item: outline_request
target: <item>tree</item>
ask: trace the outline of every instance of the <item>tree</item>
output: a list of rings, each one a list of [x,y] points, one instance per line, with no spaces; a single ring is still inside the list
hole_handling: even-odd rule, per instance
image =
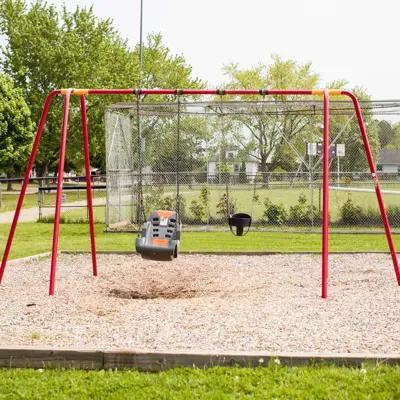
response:
[[[357,118],[350,115],[339,115],[332,116],[330,123],[330,133],[331,141],[339,132],[343,132],[337,142],[345,144],[346,157],[340,157],[340,170],[350,172],[363,172],[368,170],[368,162]],[[380,145],[378,133],[378,125],[366,108],[363,111],[363,118],[371,150],[375,161],[377,161],[377,156]],[[355,87],[350,91],[355,94],[359,101],[370,102],[370,97],[366,91],[359,87]],[[332,84],[333,88],[342,89],[345,84],[343,81],[340,85]],[[336,100],[344,100],[349,101],[348,97],[342,96],[335,97]],[[350,117],[351,121],[346,125]],[[336,163],[339,161],[337,157]]]
[[[382,121],[377,121],[378,127],[378,132],[380,144],[381,148],[384,149],[390,144],[394,137],[395,136],[393,128],[390,122],[389,121],[381,120]]]
[[[68,87],[105,87],[118,86],[123,79],[134,74],[133,63],[126,44],[112,27],[110,20],[100,20],[93,13],[92,8],[87,9],[78,7],[74,13],[68,13],[65,7],[59,14],[55,7],[40,0],[31,5],[29,10],[26,2],[22,0],[1,0],[0,5],[0,29],[9,41],[3,50],[2,67],[15,81],[17,86],[21,88],[26,101],[31,110],[33,120],[38,121],[41,113],[45,98],[54,89]],[[55,99],[49,113],[37,159],[36,165],[38,172],[46,173],[48,168],[57,167],[58,159],[60,124],[62,113],[62,99]],[[75,161],[78,169],[81,165],[82,153],[81,125],[79,110],[79,98],[72,97],[71,103],[67,160]],[[105,103],[102,98],[88,104],[88,112],[92,127],[90,131],[91,153],[96,158],[98,152],[102,151],[103,136],[98,128],[102,125],[99,114]]]
[[[59,13],[55,7],[39,0],[29,6],[25,0],[0,0],[0,32],[9,40],[3,50],[2,67],[15,81],[17,86],[21,88],[26,101],[31,110],[33,120],[38,121],[46,97],[53,89],[70,87],[85,88],[115,88],[140,87],[138,46],[132,50],[113,27],[111,19],[103,20],[95,16],[92,8],[78,8],[73,12],[68,12],[66,7]],[[174,56],[162,43],[162,35],[150,34],[143,50],[143,84],[149,87],[197,87],[201,84],[200,80],[191,78],[191,67],[187,65],[183,56]],[[132,102],[132,97],[116,96],[89,96],[87,100],[91,157],[96,167],[104,167],[105,163],[104,107],[111,103],[128,99]],[[36,164],[39,173],[46,173],[48,168],[56,168],[58,163],[60,124],[63,106],[61,97],[55,101],[49,113]],[[81,121],[79,106],[79,98],[72,96],[69,119],[67,161],[72,161],[76,168],[80,169],[83,164]]]
[[[29,109],[23,98],[20,90],[15,88],[11,79],[4,75],[0,75],[0,171],[6,173],[9,178],[17,172],[20,172],[26,162],[28,156],[31,149],[33,137],[33,125],[31,121],[31,114]],[[12,190],[11,182],[9,182],[7,190]]]
[[[268,183],[268,167],[277,146],[283,144],[285,138],[290,140],[301,132],[308,124],[307,118],[297,115],[283,115],[279,113],[275,115],[268,115],[262,104],[258,107],[253,109],[249,115],[242,115],[235,118],[238,123],[244,125],[245,130],[238,128],[237,140],[242,147],[251,145],[250,154],[258,159],[260,163],[260,170],[263,174],[264,183]],[[248,69],[239,69],[238,64],[231,64],[223,68],[229,80],[226,88],[233,89],[252,89],[256,88],[279,89],[302,89],[315,87],[319,79],[319,75],[311,70],[311,63],[299,64],[292,60],[285,61],[275,54],[272,65],[266,65],[261,64]],[[268,101],[280,101],[301,100],[300,96],[268,96]],[[251,140],[246,139],[250,135]]]
[[[252,109],[251,113],[235,117],[236,123],[243,126],[236,129],[236,139],[240,146],[247,149],[255,157],[260,160],[260,171],[263,173],[275,168],[292,169],[299,166],[299,156],[304,155],[305,144],[310,140],[310,133],[314,141],[322,141],[323,131],[323,117],[319,115],[313,115],[313,127],[311,133],[309,128],[310,124],[309,116],[301,110],[297,111],[296,106],[283,104],[295,100],[311,100],[310,96],[269,96]],[[319,79],[319,75],[311,70],[311,63],[299,64],[291,60],[285,61],[274,55],[272,65],[259,65],[247,70],[241,70],[234,63],[224,68],[229,80],[227,87],[235,89],[252,89],[256,88],[277,89],[311,89],[317,86]],[[346,143],[346,157],[340,160],[341,169],[348,171],[365,171],[368,166],[362,139],[356,117],[346,125],[349,115],[331,115],[330,131],[331,141],[340,131],[342,133],[338,143]],[[369,114],[365,111],[364,119],[372,151],[375,157],[379,146],[377,131],[377,125]],[[344,80],[338,80],[326,85],[332,89],[345,89],[349,84]],[[360,100],[369,101],[371,97],[363,90],[357,87],[352,90]],[[335,96],[335,100],[350,100],[345,96]],[[273,108],[267,108],[269,102],[277,105]],[[268,180],[268,174],[263,174],[265,184]]]
[[[389,121],[383,120],[379,120],[374,121],[377,123],[380,145],[382,149],[400,149],[400,123],[393,124]]]
[[[199,144],[202,141],[210,140],[212,136],[208,122],[205,119],[194,114],[184,115],[189,112],[182,104],[181,111],[179,133],[179,144],[178,141],[178,116],[175,110],[171,110],[164,116],[160,115],[160,108],[154,109],[149,107],[146,112],[152,115],[142,117],[142,135],[145,140],[146,145],[142,157],[145,166],[151,166],[153,172],[169,173],[176,172],[178,167],[181,173],[206,171],[205,159]],[[180,177],[185,179],[187,184],[191,183],[192,174]],[[134,142],[137,142],[137,130],[134,126]],[[175,177],[170,174],[164,174],[165,178],[171,177],[174,182]]]
[[[146,146],[144,157],[147,163],[151,166],[153,171],[164,172],[176,171],[177,163],[177,152],[179,148],[179,167],[181,171],[192,171],[199,166],[200,158],[196,151],[198,140],[202,140],[210,136],[209,128],[203,118],[191,114],[185,107],[186,97],[180,98],[180,144],[177,143],[178,122],[178,106],[176,97],[151,95],[142,97],[143,102],[160,102],[167,101],[176,103],[172,106],[166,107],[162,113],[159,105],[155,108],[147,108],[148,117],[142,117],[142,136],[145,140]],[[142,86],[149,88],[203,88],[206,84],[197,78],[192,78],[192,69],[183,56],[173,55],[170,49],[162,44],[162,38],[160,34],[150,34],[147,39],[147,43],[143,48]],[[137,128],[135,120],[133,141],[137,143]],[[139,59],[139,48],[138,45],[135,49],[134,58]],[[191,115],[185,117],[185,112]],[[139,87],[138,80],[135,85]],[[137,115],[133,115],[134,120]]]

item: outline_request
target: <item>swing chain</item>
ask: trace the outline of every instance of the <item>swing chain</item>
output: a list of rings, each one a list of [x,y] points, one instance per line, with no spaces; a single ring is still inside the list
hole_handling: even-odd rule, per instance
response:
[[[180,181],[179,183],[180,177],[180,124],[181,122],[180,117],[181,111],[180,107],[181,107],[180,97],[183,92],[183,91],[178,89],[174,92],[177,97],[178,112],[177,121],[177,136],[176,159],[176,212],[179,219],[180,219]]]
[[[139,229],[141,228],[142,222],[146,220],[146,216],[144,214],[145,210],[144,209],[143,198],[142,175],[142,139],[141,118],[140,113],[141,93],[141,89],[136,91],[135,92],[137,100],[137,118],[138,140],[138,163],[137,192],[137,210],[136,215],[138,223]]]

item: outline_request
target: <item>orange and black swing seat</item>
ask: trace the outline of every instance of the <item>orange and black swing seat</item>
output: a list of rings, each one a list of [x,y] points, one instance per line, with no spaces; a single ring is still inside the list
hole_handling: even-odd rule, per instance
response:
[[[157,210],[152,212],[149,218],[143,227],[141,237],[136,238],[136,251],[145,259],[164,261],[171,261],[178,256],[180,241],[180,231],[181,229],[179,219],[177,212],[165,210]]]

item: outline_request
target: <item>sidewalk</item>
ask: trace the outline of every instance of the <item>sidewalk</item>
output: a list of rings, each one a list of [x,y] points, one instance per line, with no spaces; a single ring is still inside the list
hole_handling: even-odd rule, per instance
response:
[[[14,189],[13,191],[9,191],[3,190],[1,192],[2,195],[18,195],[20,194],[20,190],[18,189]],[[38,188],[32,187],[28,187],[26,191],[26,194],[37,194],[38,192]]]

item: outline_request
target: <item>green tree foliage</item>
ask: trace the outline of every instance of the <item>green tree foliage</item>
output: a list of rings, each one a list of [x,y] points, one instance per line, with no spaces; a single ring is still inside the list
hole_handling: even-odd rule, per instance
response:
[[[240,69],[237,64],[230,64],[223,69],[229,80],[227,87],[231,89],[252,89],[256,88],[279,89],[294,89],[315,88],[319,79],[319,75],[312,71],[311,63],[299,64],[292,60],[285,61],[275,54],[271,65],[260,64],[249,69]],[[308,120],[303,116],[283,115],[267,115],[266,110],[261,105],[252,114],[238,117],[237,121],[245,126],[250,135],[251,150],[250,154],[260,160],[260,172],[268,172],[268,167],[274,155],[276,148],[285,142],[283,134],[288,141],[302,132],[308,125]],[[280,101],[301,100],[300,96],[269,96],[265,101]],[[245,135],[241,129],[237,139],[241,146],[250,145]]]
[[[60,13],[54,6],[38,0],[31,5],[25,0],[0,0],[0,31],[7,39],[7,44],[3,50],[1,65],[23,91],[25,99],[31,110],[33,120],[38,121],[45,98],[53,89],[70,87],[91,88],[117,88],[140,87],[138,46],[131,50],[127,43],[113,27],[111,19],[103,20],[95,16],[92,8],[78,8],[73,12],[68,12],[65,6]],[[199,87],[202,82],[191,77],[192,69],[187,65],[183,56],[176,56],[163,44],[161,34],[150,34],[144,46],[143,55],[142,85],[149,88],[160,87]],[[104,128],[104,106],[128,98],[113,96],[92,96],[87,98],[91,157],[95,165],[103,168],[105,163]],[[38,158],[37,166],[44,171],[57,165],[58,158],[60,123],[62,112],[62,98],[58,98],[50,110]],[[79,107],[79,98],[73,96],[71,100],[72,106],[70,110],[67,158],[79,169],[83,165],[81,123]]]
[[[377,123],[379,139],[380,145],[382,149],[400,149],[400,123],[393,124],[389,121],[383,120],[378,121],[374,121]]]
[[[331,141],[339,132],[343,132],[337,142],[345,144],[346,157],[340,157],[340,169],[343,171],[368,171],[368,163],[364,146],[358,122],[355,116],[352,119],[350,115],[335,115],[330,122],[330,135]],[[375,161],[377,161],[377,156],[380,145],[378,133],[378,124],[368,112],[363,112],[363,118],[371,150]],[[359,101],[370,102],[370,96],[362,88],[354,87],[351,91],[355,94]],[[339,84],[332,84],[331,87],[339,89],[343,89],[346,83],[342,82]],[[337,100],[350,100],[346,97],[338,96]],[[321,138],[322,136],[322,127],[321,129]],[[339,160],[336,158],[335,163]],[[346,123],[351,119],[350,122]]]
[[[309,116],[297,114],[294,104],[290,109],[290,113],[280,112],[279,107],[267,109],[268,102],[278,101],[311,100],[310,96],[267,96],[253,111],[252,115],[246,115],[235,118],[237,122],[245,126],[236,130],[235,138],[237,143],[260,161],[260,172],[266,172],[280,168],[286,171],[295,171],[299,166],[300,156],[304,156],[306,143],[310,141],[322,141],[323,132],[322,121],[322,116],[313,116],[312,129],[311,133]],[[231,64],[225,67],[225,72],[229,79],[227,87],[234,89],[252,89],[256,88],[279,89],[312,89],[318,85],[319,75],[312,70],[311,63],[299,64],[292,60],[285,61],[274,55],[272,64],[255,66],[249,69],[241,69],[235,64]],[[331,141],[342,130],[338,143],[346,144],[346,157],[340,158],[340,169],[347,171],[363,171],[368,169],[368,165],[364,147],[357,120],[353,118],[347,125],[349,115],[335,115],[330,120],[330,129]],[[366,112],[364,118],[369,140],[374,157],[376,157],[379,146],[377,122]],[[360,100],[369,102],[370,98],[366,91],[356,87],[352,90]],[[349,85],[345,80],[337,80],[326,86],[333,89],[344,89]],[[334,100],[350,100],[344,96],[335,96]],[[268,178],[264,173],[264,183]],[[331,167],[335,167],[336,159]]]
[[[182,172],[192,171],[191,172],[205,171],[206,167],[205,162],[205,158],[202,153],[199,143],[203,140],[208,140],[212,137],[208,121],[201,117],[192,115],[188,116],[180,115],[178,127],[178,120],[177,109],[166,111],[166,115],[152,115],[149,117],[142,117],[142,136],[145,140],[146,146],[142,156],[145,166],[151,166],[154,172],[176,172],[178,168]],[[191,175],[180,176],[185,180],[187,184],[191,184]],[[151,114],[162,114],[161,109],[153,110],[148,111]],[[134,142],[137,143],[137,126],[134,126]],[[184,104],[180,110],[185,113]],[[178,129],[179,131],[179,141],[178,138]],[[164,178],[168,178],[167,174]]]
[[[31,121],[31,114],[29,109],[21,94],[21,90],[15,88],[12,80],[4,75],[0,75],[0,172],[5,172],[8,176],[12,176],[14,172],[21,173],[29,155],[31,149],[33,137],[33,125]]]
[[[378,132],[380,144],[381,148],[384,149],[390,144],[394,137],[394,131],[392,125],[389,121],[381,120],[382,121],[377,121],[378,127]]]

